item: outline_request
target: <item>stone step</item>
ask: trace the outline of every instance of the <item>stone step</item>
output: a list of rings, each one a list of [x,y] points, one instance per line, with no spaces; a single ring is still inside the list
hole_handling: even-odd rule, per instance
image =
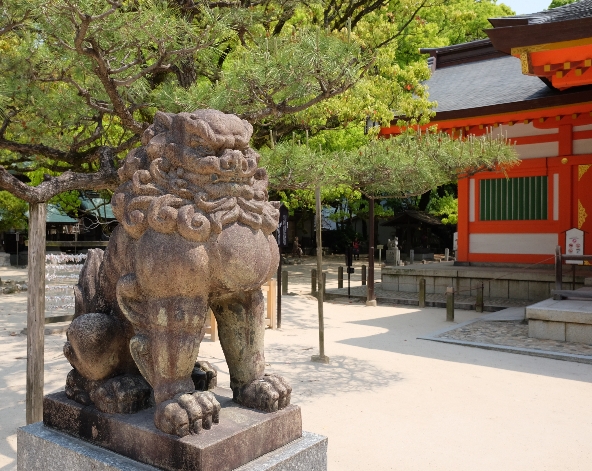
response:
[[[592,344],[592,300],[565,299],[561,300],[548,299],[526,307],[526,315],[529,325],[529,337],[554,340]],[[590,293],[590,288],[582,288],[580,293]]]

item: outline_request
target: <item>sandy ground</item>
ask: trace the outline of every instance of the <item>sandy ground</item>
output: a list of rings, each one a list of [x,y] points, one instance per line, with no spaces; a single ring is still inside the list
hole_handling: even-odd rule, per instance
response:
[[[329,470],[589,470],[592,456],[589,439],[592,434],[592,415],[587,405],[592,393],[592,365],[588,365],[417,340],[418,336],[429,334],[447,327],[444,309],[384,306],[372,307],[346,302],[325,304],[326,353],[331,359],[331,365],[311,364],[310,355],[318,353],[317,300],[305,294],[284,296],[282,329],[266,332],[266,356],[269,372],[279,373],[288,378],[294,389],[292,402],[302,407],[304,429],[329,436]],[[16,429],[25,424],[25,393],[26,337],[20,334],[11,337],[10,332],[19,332],[25,324],[26,295],[0,296],[0,471],[16,470]],[[69,366],[61,354],[65,335],[46,336],[46,393],[62,389]],[[199,355],[219,368],[219,385],[228,386],[227,367],[219,344],[204,340]],[[463,322],[477,315],[474,311],[456,311],[456,322]],[[306,292],[306,277],[302,277],[302,286],[294,285],[294,292]],[[302,266],[293,268],[306,272]]]

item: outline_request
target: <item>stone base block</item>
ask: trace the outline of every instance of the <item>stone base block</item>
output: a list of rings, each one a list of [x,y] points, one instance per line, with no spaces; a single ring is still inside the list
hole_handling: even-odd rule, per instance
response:
[[[159,468],[144,464],[44,426],[41,422],[18,429],[17,471],[79,471],[83,470],[106,471],[158,471]],[[238,468],[234,471],[327,471],[327,438],[319,435],[303,432],[302,437],[282,447]],[[218,458],[223,461],[226,457],[222,455]]]
[[[592,325],[571,323],[567,323],[566,326],[565,337],[566,335],[566,341],[571,342],[575,342],[588,344],[592,344]]]
[[[11,265],[10,260],[10,254],[2,252],[0,252],[0,267],[8,267]]]
[[[272,414],[241,407],[232,401],[232,391],[218,387],[213,392],[221,405],[220,423],[212,426],[211,430],[204,430],[198,434],[181,438],[161,432],[153,424],[154,409],[147,409],[134,414],[110,414],[102,413],[92,406],[84,406],[68,399],[63,392],[49,395],[44,398],[44,425],[145,464],[169,471],[228,471],[233,470],[302,437],[302,430],[300,408],[294,404]]]
[[[532,319],[529,319],[529,337],[543,339],[547,339],[561,341],[566,341],[566,332],[565,323],[561,322],[544,321]]]

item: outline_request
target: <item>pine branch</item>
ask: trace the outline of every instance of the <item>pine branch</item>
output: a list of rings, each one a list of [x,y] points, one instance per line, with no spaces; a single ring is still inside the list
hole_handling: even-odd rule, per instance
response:
[[[37,186],[29,186],[20,181],[3,167],[0,167],[0,188],[9,192],[21,199],[30,203],[39,203],[46,202],[53,197],[66,191],[85,189],[91,190],[114,189],[119,185],[119,180],[113,159],[113,152],[111,148],[103,147],[98,150],[100,165],[99,171],[92,173],[76,173],[67,171],[56,177],[49,177],[43,182]]]

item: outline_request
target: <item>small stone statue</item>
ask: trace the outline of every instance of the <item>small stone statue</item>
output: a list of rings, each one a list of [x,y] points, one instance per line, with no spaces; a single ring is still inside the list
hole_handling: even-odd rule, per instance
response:
[[[391,242],[391,239],[388,239],[387,244],[387,249],[390,250],[397,250],[398,246],[398,237],[395,237]]]
[[[212,309],[217,320],[220,340],[228,364],[234,400],[244,406],[269,411],[281,409],[290,404],[291,388],[281,376],[265,375],[264,343],[265,317],[261,286],[278,269],[279,253],[273,233],[278,223],[279,207],[268,201],[266,171],[258,167],[259,155],[248,146],[253,126],[237,117],[212,110],[199,110],[192,113],[171,114],[158,112],[152,125],[143,133],[142,146],[130,152],[119,170],[120,184],[112,199],[113,212],[120,223],[111,236],[107,250],[90,250],[75,290],[75,317],[68,330],[64,354],[74,369],[67,375],[66,396],[83,404],[93,404],[101,411],[111,413],[130,413],[155,405],[155,424],[161,431],[182,436],[209,428],[218,421],[220,406],[212,393],[208,392],[216,383],[216,372],[205,362],[196,362],[208,309]]]

